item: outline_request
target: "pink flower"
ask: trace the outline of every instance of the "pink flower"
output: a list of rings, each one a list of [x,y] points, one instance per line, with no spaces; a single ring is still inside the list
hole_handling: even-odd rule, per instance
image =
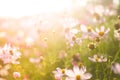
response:
[[[54,75],[56,80],[62,80],[62,78],[65,74],[66,69],[64,69],[56,68],[56,71],[53,71]]]
[[[4,63],[5,64],[10,63],[14,64],[18,64],[20,63],[16,60],[20,58],[21,54],[18,50],[18,48],[14,47],[13,48],[10,44],[6,44],[3,48],[0,48],[0,58]]]
[[[16,78],[20,78],[21,76],[22,75],[18,72],[13,72],[13,77]]]
[[[111,68],[115,74],[119,74],[120,76],[120,63],[116,63],[112,65]]]
[[[80,27],[80,29],[83,35],[82,36],[83,39],[90,38],[94,38],[95,36],[93,32],[93,29],[92,28],[88,26],[87,28],[87,26],[82,24]]]

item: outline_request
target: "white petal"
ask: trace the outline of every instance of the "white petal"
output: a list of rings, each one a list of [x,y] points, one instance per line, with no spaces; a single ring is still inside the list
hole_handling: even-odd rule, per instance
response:
[[[77,34],[78,32],[78,30],[76,29],[71,29],[70,32],[74,34]]]
[[[87,32],[87,29],[85,25],[81,25],[80,28],[82,32]]]
[[[88,79],[89,79],[93,76],[89,73],[87,73],[83,75],[83,79],[85,80]]]
[[[109,27],[105,32],[106,35],[110,30]]]
[[[75,75],[73,71],[71,70],[66,70],[65,74],[70,77],[74,77]]]
[[[84,67],[80,68],[80,74],[84,74],[86,71],[86,67],[82,66]]]
[[[78,66],[74,66],[73,69],[73,70],[75,74],[76,76],[76,74],[80,74],[80,70]]]
[[[100,32],[98,28],[96,28],[96,32],[99,33]]]
[[[105,28],[103,25],[101,28],[102,33],[103,31],[104,33]]]
[[[97,61],[93,58],[89,57],[87,58],[91,61],[95,62]]]

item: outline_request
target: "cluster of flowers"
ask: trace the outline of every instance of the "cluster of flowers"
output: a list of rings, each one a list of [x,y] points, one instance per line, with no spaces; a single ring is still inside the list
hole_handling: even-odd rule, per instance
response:
[[[87,71],[85,66],[81,66],[80,68],[76,65],[77,66],[73,66],[73,70],[69,69],[66,69],[56,68],[56,71],[53,71],[54,75],[56,80],[62,80],[63,76],[65,79],[66,80],[86,80],[91,78],[93,76],[89,73],[86,73],[86,71]]]
[[[20,58],[21,54],[18,50],[18,48],[14,47],[13,46],[9,44],[5,44],[5,46],[1,48],[0,49],[0,62],[1,60],[0,65],[0,74],[1,78],[0,79],[3,80],[7,80],[1,77],[3,77],[8,75],[9,73],[9,71],[8,70],[12,67],[9,65],[14,64],[19,64],[21,63],[17,60]],[[20,77],[20,73],[16,71],[13,72],[13,77],[16,78]]]
[[[80,68],[78,65],[74,64],[73,69],[73,70],[65,68],[66,69],[62,69],[58,67],[57,67],[55,71],[53,71],[54,76],[56,80],[86,80],[91,78],[92,76],[92,74],[88,73],[85,72],[87,71],[85,66],[82,64],[81,63]],[[89,60],[96,63],[107,62],[107,58],[103,56],[94,55],[93,57],[88,57]],[[119,74],[120,76],[120,63],[115,63],[111,65],[111,69],[115,74]],[[78,59],[78,54],[77,57]]]
[[[79,46],[81,42],[85,39],[96,40],[94,41],[99,42],[104,36],[108,36],[107,35],[110,30],[108,27],[106,30],[104,26],[101,26],[100,30],[99,28],[94,29],[96,30],[92,29],[92,27],[88,27],[84,25],[81,25],[79,31],[78,29],[70,28],[66,28],[65,31],[65,37],[67,41],[67,45],[68,43],[70,47],[73,47],[76,42]],[[78,33],[82,32],[82,37],[76,37],[76,34],[80,34]]]

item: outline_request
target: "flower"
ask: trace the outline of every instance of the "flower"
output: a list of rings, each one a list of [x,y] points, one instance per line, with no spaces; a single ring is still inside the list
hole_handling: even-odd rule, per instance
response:
[[[89,73],[85,73],[86,71],[86,67],[83,67],[79,68],[78,66],[74,66],[73,69],[74,70],[66,70],[66,76],[67,74],[66,80],[86,80],[91,78],[93,76]]]
[[[66,69],[56,68],[56,71],[53,71],[54,75],[56,80],[62,80],[62,77],[65,75]]]
[[[16,60],[20,58],[21,54],[18,50],[18,48],[14,47],[13,48],[10,44],[6,44],[3,48],[0,48],[0,58],[3,62],[5,64],[10,63],[14,64],[18,64],[20,63]]]
[[[106,62],[107,60],[107,58],[102,56],[98,57],[100,56],[95,55],[91,58],[92,57],[88,57],[89,60],[95,62]]]
[[[83,34],[82,37],[84,39],[89,38],[93,38],[94,37],[93,30],[90,26],[86,27],[85,25],[81,25],[80,28]]]
[[[13,72],[13,76],[14,78],[18,78],[22,76],[21,75],[19,72]]]
[[[119,74],[120,76],[120,64],[118,63],[114,63],[111,67],[111,68],[115,74]]]
[[[32,63],[37,63],[37,64],[43,61],[44,57],[43,59],[43,56],[41,56],[37,58],[31,58],[28,60]]]
[[[102,37],[106,35],[107,35],[110,30],[108,27],[105,31],[105,27],[103,25],[100,29],[96,28],[96,32],[94,32],[94,35],[96,35],[96,37]]]
[[[73,47],[75,42],[76,42],[76,39],[78,44],[79,42],[81,41],[77,39],[75,35],[79,32],[78,31],[77,29],[70,28],[72,29],[68,28],[66,28],[65,31],[65,37],[67,41],[67,44],[71,46],[69,47]]]
[[[8,65],[1,66],[3,65],[0,65],[0,76],[7,76],[9,74],[8,70],[10,69],[10,65],[6,64]]]

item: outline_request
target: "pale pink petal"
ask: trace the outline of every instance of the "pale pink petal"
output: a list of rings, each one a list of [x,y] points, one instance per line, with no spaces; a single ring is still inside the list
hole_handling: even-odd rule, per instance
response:
[[[103,31],[104,33],[105,28],[103,25],[101,28],[102,33]]]
[[[67,76],[72,77],[76,76],[75,75],[73,71],[71,70],[66,70],[66,72],[65,72]]]
[[[74,66],[73,69],[73,70],[75,74],[76,76],[76,74],[80,74],[80,70],[78,66]]]
[[[90,79],[92,76],[90,73],[86,73],[82,76],[83,80],[85,80]]]
[[[80,28],[82,32],[87,32],[87,29],[85,25],[81,25]]]

